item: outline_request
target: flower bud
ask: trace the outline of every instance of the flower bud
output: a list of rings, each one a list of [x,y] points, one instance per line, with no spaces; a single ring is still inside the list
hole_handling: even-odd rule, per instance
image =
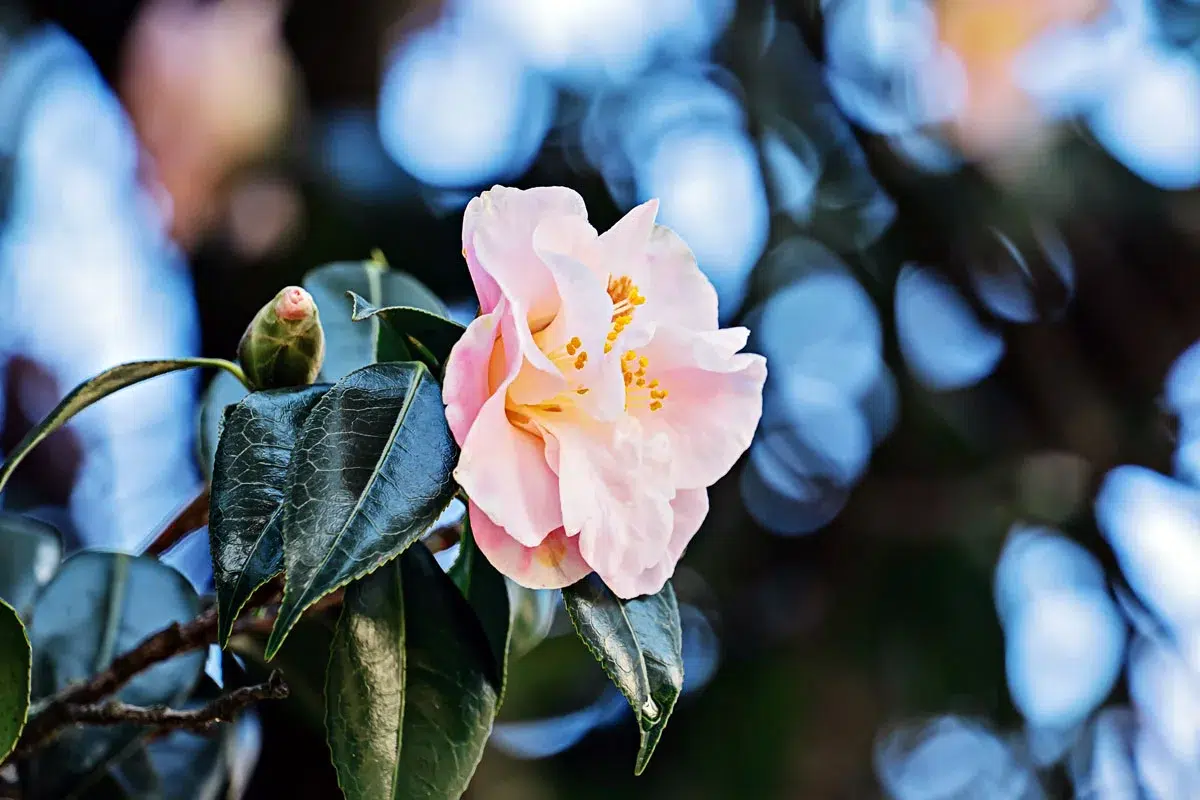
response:
[[[258,390],[311,384],[315,381],[323,363],[325,354],[325,339],[317,307],[311,295],[303,288],[292,286],[282,290],[256,314],[244,333],[239,346],[238,358],[251,387]]]

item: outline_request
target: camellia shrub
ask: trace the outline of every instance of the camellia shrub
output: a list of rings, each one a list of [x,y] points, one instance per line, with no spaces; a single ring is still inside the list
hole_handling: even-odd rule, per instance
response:
[[[59,545],[47,525],[8,513],[0,523],[27,546],[28,559],[0,573],[0,756],[25,798],[83,797],[89,788],[167,779],[146,768],[151,748],[171,731],[213,731],[254,702],[287,696],[290,681],[323,670],[324,715],[330,752],[344,795],[353,799],[459,797],[470,782],[503,699],[511,660],[534,644],[528,618],[540,592],[559,589],[577,635],[632,707],[642,734],[633,769],[645,770],[684,684],[680,616],[669,578],[708,511],[707,488],[725,474],[748,447],[759,419],[766,366],[762,356],[741,353],[748,331],[718,327],[716,294],[680,238],[654,222],[657,203],[643,204],[598,236],[577,193],[558,187],[521,191],[497,187],[470,202],[464,217],[463,253],[478,295],[480,314],[464,330],[427,288],[381,260],[321,266],[299,287],[286,287],[251,320],[234,360],[176,359],[118,365],[78,387],[10,453],[0,472],[0,491],[31,449],[83,409],[126,387],[177,370],[214,366],[222,371],[206,395],[199,436],[210,485],[137,556],[85,550],[64,560],[53,575],[42,566]],[[264,682],[206,696],[196,690],[209,644],[237,648],[271,665],[307,620],[337,614],[327,647],[301,649]],[[155,555],[208,522],[216,598],[204,598]],[[436,525],[456,498],[467,505],[461,524]],[[457,557],[443,570],[434,553],[458,544]]]

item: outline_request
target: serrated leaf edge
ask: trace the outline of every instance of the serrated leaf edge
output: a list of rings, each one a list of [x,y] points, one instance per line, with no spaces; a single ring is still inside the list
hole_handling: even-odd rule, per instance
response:
[[[25,685],[24,698],[25,712],[17,727],[16,733],[10,746],[4,750],[0,750],[0,765],[4,762],[13,751],[18,743],[28,720],[28,714],[31,701],[32,659],[32,646],[25,626],[15,608],[0,598],[0,605],[11,612],[19,627],[26,646],[26,654]]]

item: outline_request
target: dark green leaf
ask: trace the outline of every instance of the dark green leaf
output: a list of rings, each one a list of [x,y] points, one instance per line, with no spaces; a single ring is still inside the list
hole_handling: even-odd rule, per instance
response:
[[[414,357],[423,362],[434,371],[440,371],[454,346],[465,331],[464,327],[450,319],[420,308],[401,306],[378,308],[357,294],[349,293],[353,302],[352,319],[356,322],[368,322],[374,319],[382,320],[378,333],[376,359],[381,362],[392,360],[408,360]]]
[[[77,413],[104,398],[120,390],[154,377],[179,370],[200,367],[219,367],[238,375],[241,369],[229,362],[220,359],[187,358],[181,359],[134,362],[111,368],[79,385],[51,411],[49,415],[27,434],[8,456],[7,460],[0,468],[0,492],[16,468],[34,447],[65,424]]]
[[[305,275],[304,286],[315,298],[326,334],[326,356],[322,374],[324,380],[335,381],[364,366],[374,363],[380,321],[373,318],[365,324],[354,323],[351,318],[352,304],[346,292],[352,292],[362,297],[375,307],[404,306],[419,308],[440,316],[447,316],[446,308],[431,291],[409,274],[372,261],[333,263],[314,270]]]
[[[62,547],[60,535],[53,526],[33,518],[9,512],[0,512],[0,600],[4,600],[21,612],[28,609],[38,589],[51,579],[61,559]]]
[[[641,774],[647,765],[683,687],[682,633],[677,601],[669,582],[659,593],[628,600],[619,599],[594,574],[563,590],[564,603],[577,633],[633,708],[641,730],[641,742],[634,774]]]
[[[200,463],[206,477],[211,481],[225,408],[237,403],[249,394],[248,389],[235,377],[230,373],[222,370],[217,373],[209,384],[202,396],[199,417],[198,447]]]
[[[218,602],[219,643],[226,645],[233,623],[252,593],[283,570],[282,510],[288,466],[304,422],[315,405],[330,388],[328,384],[255,392],[226,409],[216,459],[211,494],[209,531],[212,549],[213,572]]]
[[[37,600],[29,629],[33,650],[33,693],[36,698],[46,697],[109,666],[114,657],[136,646],[141,640],[172,623],[189,621],[199,612],[199,599],[185,577],[153,558],[86,550],[67,559]],[[30,785],[37,789],[32,797],[67,798],[99,778],[114,761],[130,754],[145,731],[135,726],[87,727],[67,731],[30,764]],[[205,661],[203,649],[169,659],[136,676],[115,695],[121,700],[136,705],[173,705],[182,701],[196,682]]]
[[[23,626],[14,609],[0,599],[0,763],[4,760],[13,749],[24,726],[30,700],[31,660],[30,645]]]
[[[473,613],[426,547],[418,546],[348,588],[332,651],[326,688],[328,741],[346,800],[405,800],[457,798],[465,791],[481,756],[497,710],[499,689],[491,665],[489,647]]]
[[[473,540],[468,517],[464,517],[462,537],[458,556],[448,573],[475,613],[482,627],[491,649],[497,682],[500,688],[499,702],[503,700],[513,622],[513,611],[505,579],[479,551]]]
[[[266,651],[270,659],[304,610],[327,594],[364,575],[404,551],[430,527],[453,498],[456,486],[451,475],[459,454],[446,424],[440,388],[423,364],[408,362],[371,365],[342,379],[315,405],[306,422],[288,474],[288,494],[282,514],[286,582],[283,601]]]

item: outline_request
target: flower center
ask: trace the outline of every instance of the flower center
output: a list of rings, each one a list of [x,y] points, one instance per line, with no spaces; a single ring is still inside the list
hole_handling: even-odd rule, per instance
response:
[[[630,403],[647,403],[650,411],[659,411],[663,406],[663,402],[668,396],[668,390],[659,387],[659,380],[647,378],[646,371],[649,365],[647,356],[640,356],[632,349],[623,354],[621,364],[626,391],[626,410]]]
[[[632,322],[635,309],[645,302],[645,297],[641,295],[637,287],[629,276],[622,276],[615,278],[610,276],[607,287],[607,291],[613,303],[612,323],[613,327],[607,335],[604,347],[604,353],[610,353],[620,334],[626,326]]]

